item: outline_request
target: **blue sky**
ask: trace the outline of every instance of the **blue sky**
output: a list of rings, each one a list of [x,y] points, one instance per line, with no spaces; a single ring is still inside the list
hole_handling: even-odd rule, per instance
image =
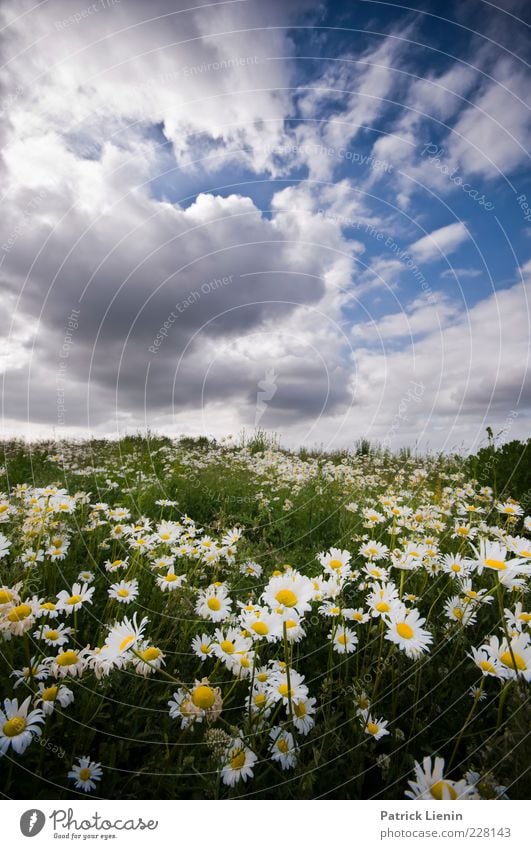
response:
[[[4,65],[2,77],[4,218],[0,238],[0,280],[10,312],[3,325],[4,419],[6,429],[31,436],[113,434],[148,426],[167,433],[207,433],[218,437],[258,426],[277,431],[286,444],[350,445],[362,435],[389,445],[471,450],[483,443],[487,424],[507,438],[528,436],[531,393],[528,370],[531,227],[529,12],[524,2],[415,3],[337,2],[222,0],[209,4],[121,1],[74,6],[62,0],[37,4],[6,2],[1,10]],[[264,380],[270,397],[264,409],[257,401]]]

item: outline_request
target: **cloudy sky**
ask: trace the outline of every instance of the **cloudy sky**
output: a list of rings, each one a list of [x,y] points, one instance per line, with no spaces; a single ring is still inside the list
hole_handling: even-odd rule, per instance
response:
[[[362,435],[392,446],[472,450],[484,441],[487,424],[506,439],[529,435],[531,388],[528,369],[531,278],[530,39],[531,11],[523,0],[453,2],[358,0],[215,0],[97,0],[91,5],[82,0],[3,0],[0,6],[0,170],[3,206],[0,224],[1,348],[4,431],[33,437],[123,433],[147,427],[170,434],[233,435],[259,427],[278,433],[285,445],[349,446]]]

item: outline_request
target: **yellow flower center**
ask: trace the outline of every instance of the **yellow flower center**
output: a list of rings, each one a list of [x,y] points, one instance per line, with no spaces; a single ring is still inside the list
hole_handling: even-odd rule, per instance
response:
[[[165,580],[168,582],[172,582],[176,580],[177,576],[175,574],[171,573],[170,573],[165,576]]]
[[[257,680],[262,683],[266,682],[268,677],[267,674],[267,673],[262,672],[257,675]]]
[[[251,629],[257,634],[262,636],[268,634],[269,630],[268,626],[262,621],[257,621],[251,625]]]
[[[439,800],[443,800],[443,798],[448,798],[448,796],[443,796],[445,789],[453,801],[457,798],[457,794],[455,790],[452,785],[448,781],[440,780],[431,786],[430,790],[431,794],[435,799]]]
[[[266,702],[266,698],[265,694],[261,693],[259,693],[254,697],[254,702],[257,707],[262,707],[264,706]]]
[[[79,779],[82,781],[86,781],[90,779],[91,775],[91,771],[90,769],[85,767],[85,768],[80,769],[79,774]]]
[[[451,570],[455,573],[457,573],[461,571],[461,567],[460,564],[456,563],[453,563],[451,566]]]
[[[338,559],[331,559],[329,563],[330,568],[334,569],[335,570],[339,570],[343,565],[342,561]]]
[[[233,654],[235,650],[235,648],[234,643],[229,640],[224,640],[220,643],[220,647],[223,652],[227,654]]]
[[[368,722],[366,728],[366,729],[370,734],[375,735],[378,733],[379,729],[378,725],[372,722]]]
[[[404,639],[410,639],[413,637],[414,633],[413,629],[405,622],[397,623],[396,629],[399,635]]]
[[[135,635],[129,635],[122,640],[119,645],[119,649],[120,651],[124,651],[135,639]]]
[[[56,660],[57,664],[62,667],[73,665],[78,661],[78,657],[77,653],[73,650],[67,650],[58,655]]]
[[[380,602],[376,604],[375,608],[378,612],[382,613],[387,612],[390,610],[390,605],[386,602]]]
[[[14,622],[21,621],[26,618],[30,615],[32,611],[30,606],[23,603],[13,608],[12,608],[7,617],[10,622]]]
[[[288,694],[290,691],[287,683],[283,683],[279,685],[278,690],[279,694],[284,697],[288,696]]]
[[[293,705],[293,709],[297,717],[301,718],[305,716],[307,711],[306,710],[306,706],[304,702],[300,702]]]
[[[159,648],[151,646],[153,647],[149,647],[140,653],[143,660],[148,662],[157,659],[161,653]]]
[[[286,628],[289,629],[297,627],[298,623],[296,620],[294,620],[290,619],[285,622]]]
[[[13,595],[9,590],[3,589],[1,590],[0,591],[0,604],[5,604],[9,602],[13,597]]]
[[[276,593],[275,599],[282,605],[286,607],[294,607],[297,603],[297,597],[293,591],[289,589],[283,589]]]
[[[348,643],[348,637],[343,633],[338,636],[338,643],[339,643],[344,646],[345,645]]]
[[[453,612],[454,615],[456,619],[462,619],[463,617],[463,611],[458,607],[454,607]]]
[[[282,753],[285,754],[287,753],[289,749],[289,745],[287,741],[284,739],[282,739],[278,741],[277,746],[278,750]]]
[[[200,685],[195,687],[192,693],[192,700],[195,706],[207,710],[211,708],[215,702],[216,696],[215,692],[210,686],[204,685]]]
[[[80,603],[82,600],[80,595],[78,594],[74,594],[76,595],[73,595],[68,598],[66,603],[70,605],[74,605]]]
[[[58,639],[60,633],[56,630],[49,630],[45,632],[45,638],[53,641]]]
[[[208,608],[213,611],[219,611],[221,607],[221,603],[220,601],[217,597],[213,596],[208,599],[207,604]]]
[[[481,660],[478,665],[483,671],[488,672],[495,673],[496,671],[495,667],[492,663],[487,660]]]
[[[526,622],[531,622],[531,613],[523,612],[522,611],[517,618],[521,621]]]
[[[504,561],[497,559],[487,558],[483,560],[484,565],[490,568],[501,571],[506,570],[506,565]]]
[[[120,598],[125,598],[129,596],[129,592],[127,589],[123,588],[117,590],[117,596],[122,597]]]
[[[505,651],[500,657],[500,661],[506,666],[513,669],[522,670],[527,670],[527,665],[523,657],[513,651],[514,652]]]
[[[25,730],[26,726],[26,720],[22,717],[17,716],[12,718],[5,722],[2,729],[5,736],[12,738],[18,736]]]
[[[244,750],[240,748],[236,750],[233,754],[230,759],[230,765],[233,770],[238,770],[242,769],[245,763],[245,754]]]
[[[58,692],[59,687],[54,685],[47,688],[43,690],[41,694],[41,698],[45,701],[53,701],[56,699]]]
[[[56,606],[53,602],[47,602],[40,605],[40,608],[49,611],[51,611],[55,610]]]

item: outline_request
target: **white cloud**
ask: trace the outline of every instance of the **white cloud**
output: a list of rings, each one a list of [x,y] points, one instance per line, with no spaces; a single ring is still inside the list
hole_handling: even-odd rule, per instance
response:
[[[462,222],[455,222],[451,224],[435,230],[411,244],[409,249],[419,261],[427,262],[443,258],[454,252],[461,244],[469,238],[469,234],[466,225]]]

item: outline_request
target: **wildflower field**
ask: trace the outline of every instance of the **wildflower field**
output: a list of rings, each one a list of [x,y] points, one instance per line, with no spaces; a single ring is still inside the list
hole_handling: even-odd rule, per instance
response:
[[[248,445],[141,437],[79,443],[5,443],[0,502],[0,766],[2,795],[17,798],[137,798],[430,799],[525,798],[529,793],[529,690],[531,679],[531,526],[522,470],[505,469],[506,486],[495,463],[452,457],[393,456],[362,445],[357,451],[332,454],[285,451],[257,436]],[[512,471],[519,491],[510,491]]]

